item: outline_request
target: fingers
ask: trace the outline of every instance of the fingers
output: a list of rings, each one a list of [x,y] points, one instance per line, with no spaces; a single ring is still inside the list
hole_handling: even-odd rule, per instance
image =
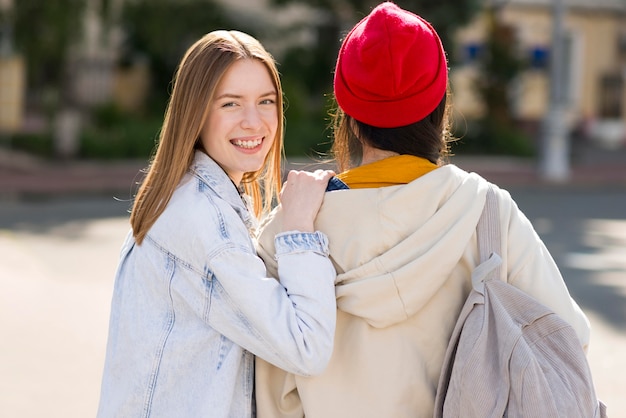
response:
[[[330,179],[331,177],[335,175],[335,172],[332,170],[318,169],[313,172],[313,176],[317,179],[321,180],[321,181]]]
[[[327,183],[332,176],[336,175],[333,170],[318,169],[313,172],[298,170],[290,170],[288,173],[286,182],[306,181],[313,180]]]
[[[281,194],[281,203],[283,207],[285,230],[296,229],[304,231],[312,231],[315,218],[322,203],[327,185],[331,177],[335,175],[335,171],[319,169],[313,172],[293,170],[289,172]]]

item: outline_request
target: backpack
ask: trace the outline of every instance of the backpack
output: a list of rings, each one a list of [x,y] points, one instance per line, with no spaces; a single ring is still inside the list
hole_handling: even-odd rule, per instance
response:
[[[501,239],[497,200],[493,186],[489,185],[485,207],[477,226],[478,242],[481,262],[472,273],[472,289],[460,313],[447,349],[435,399],[435,418],[453,417],[476,418],[504,417],[513,418],[547,418],[606,417],[606,406],[597,399],[589,366],[585,354],[574,329],[564,320],[548,308],[517,288],[499,279],[501,259],[494,249],[499,249]]]

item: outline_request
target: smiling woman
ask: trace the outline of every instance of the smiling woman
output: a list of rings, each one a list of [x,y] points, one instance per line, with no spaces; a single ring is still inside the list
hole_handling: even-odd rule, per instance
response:
[[[116,275],[98,417],[142,416],[176,416],[249,417],[254,415],[254,354],[298,375],[320,374],[330,359],[335,325],[334,270],[328,256],[328,243],[325,235],[312,226],[332,171],[290,172],[281,192],[281,164],[283,127],[282,90],[274,60],[256,39],[237,31],[210,32],[190,47],[180,62],[153,161],[135,199],[131,215],[131,229],[123,245]],[[286,216],[282,231],[275,236],[282,281],[269,280],[264,265],[254,248],[256,218],[280,197]]]
[[[209,113],[201,132],[201,141],[204,151],[214,159],[237,185],[246,172],[257,172],[263,165],[264,161],[274,142],[278,126],[277,92],[266,66],[254,59],[245,59],[234,62],[217,85],[214,102],[210,105]]]

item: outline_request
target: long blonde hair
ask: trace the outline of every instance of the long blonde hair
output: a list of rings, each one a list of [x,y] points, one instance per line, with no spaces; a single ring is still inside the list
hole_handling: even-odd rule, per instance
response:
[[[243,190],[252,197],[255,215],[260,216],[271,209],[272,202],[278,199],[281,187],[281,167],[283,152],[284,115],[283,108],[283,93],[279,75],[274,59],[256,39],[242,32],[219,30],[207,34],[193,44],[185,53],[173,77],[173,87],[160,133],[157,147],[146,176],[135,197],[130,220],[136,242],[140,245],[147,232],[164,210],[179,183],[192,163],[195,151],[199,147],[201,130],[217,85],[224,74],[235,61],[243,59],[257,59],[266,66],[277,91],[277,111],[279,115],[279,122],[272,146],[261,169],[255,172],[245,173],[242,179]]]

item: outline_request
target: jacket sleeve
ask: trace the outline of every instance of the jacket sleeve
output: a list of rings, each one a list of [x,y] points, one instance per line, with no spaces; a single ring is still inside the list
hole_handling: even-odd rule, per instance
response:
[[[261,359],[257,359],[255,363],[255,392],[258,418],[304,418],[304,413],[294,375],[273,365]],[[275,255],[276,249],[273,237],[279,229],[282,221],[282,213],[279,208],[272,213],[261,226],[257,246],[257,252],[265,263],[269,276],[278,278],[278,263]]]
[[[256,355],[286,370],[301,375],[319,374],[324,370],[332,353],[336,313],[334,286],[335,271],[327,255],[326,236],[320,233],[307,233],[293,232],[276,235],[278,273],[282,282],[268,277],[263,261],[254,253],[235,247],[223,250],[210,258],[210,288],[209,305],[206,311],[206,319],[209,324],[229,339]]]
[[[589,343],[590,335],[590,325],[588,319],[576,302],[572,298],[556,263],[543,242],[534,229],[531,223],[514,202],[508,192],[499,189],[499,204],[503,235],[502,245],[506,245],[505,258],[506,271],[501,274],[507,274],[509,283],[515,286],[533,297],[551,309],[568,322],[575,330],[585,351]]]
[[[167,220],[176,223],[168,227],[169,235],[162,234],[175,261],[169,268],[180,270],[171,273],[174,278],[170,292],[173,298],[182,299],[196,316],[229,341],[215,344],[218,350],[226,350],[231,342],[284,369],[300,375],[318,375],[327,365],[332,352],[336,318],[336,308],[334,288],[335,270],[328,256],[328,244],[326,236],[320,232],[309,233],[293,232],[278,235],[275,244],[279,251],[277,262],[281,282],[268,275],[263,261],[257,254],[248,229],[236,211],[226,202],[218,198],[202,199],[195,203],[204,206]],[[187,208],[175,208],[181,211]]]

